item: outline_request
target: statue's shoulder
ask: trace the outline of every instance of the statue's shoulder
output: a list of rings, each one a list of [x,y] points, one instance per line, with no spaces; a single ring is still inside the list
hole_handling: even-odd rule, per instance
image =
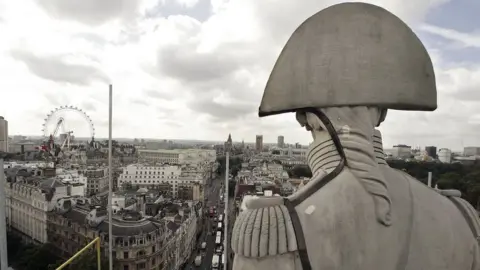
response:
[[[283,254],[289,252],[293,252],[297,250],[297,242],[291,219],[287,209],[283,203],[283,197],[265,197],[255,199],[246,203],[246,209],[242,211],[236,220],[232,234],[232,249],[235,254],[247,257],[263,257]]]
[[[448,190],[444,190],[434,189],[439,193],[444,196],[450,199],[450,200],[456,207],[465,219],[472,232],[479,244],[480,244],[480,223],[479,212],[466,200],[461,198],[461,191],[452,189]]]

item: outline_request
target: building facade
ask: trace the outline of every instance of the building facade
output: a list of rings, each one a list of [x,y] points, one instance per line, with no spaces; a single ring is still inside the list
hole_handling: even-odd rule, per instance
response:
[[[114,269],[123,270],[161,270],[180,269],[190,256],[196,243],[195,233],[197,229],[197,220],[202,210],[197,205],[179,206],[172,205],[163,207],[163,217],[146,218],[139,212],[128,210],[117,212],[113,218],[113,247]],[[102,253],[107,260],[108,248],[108,227],[107,212],[105,208],[98,206],[96,207],[69,199],[59,201],[55,210],[49,213],[48,224],[49,240],[58,250],[58,254],[66,258],[71,256],[93,239],[100,237],[102,244]]]
[[[427,146],[426,148],[425,146],[425,151],[426,151],[428,156],[433,158],[437,158],[437,147],[433,146]]]
[[[397,145],[393,146],[393,149],[391,153],[393,158],[397,158],[402,159],[410,158],[412,155],[412,151],[411,146],[400,144],[401,145]]]
[[[464,156],[480,156],[480,147],[464,147]]]
[[[106,191],[108,188],[109,176],[107,167],[100,168],[94,167],[88,167],[87,169],[81,170],[80,169],[79,173],[87,178],[86,185],[86,196],[90,196],[100,192]]]
[[[271,148],[269,152],[273,157],[286,158],[294,158],[302,161],[306,161],[306,157],[308,150],[309,149],[301,148],[294,148],[290,147],[284,148],[275,147]]]
[[[203,185],[205,181],[204,175],[197,171],[189,171],[187,166],[182,171],[182,167],[178,165],[170,165],[152,166],[137,164],[129,165],[124,168],[118,179],[119,189],[124,189],[127,185],[135,189],[141,188],[154,189],[164,188],[167,184],[170,189],[171,196],[175,198],[178,196],[180,187],[184,187],[188,186],[192,187],[192,194],[199,194],[198,196],[194,196],[195,199],[203,198]],[[186,191],[182,191],[182,197]]]
[[[26,179],[30,181],[9,182],[5,184],[6,198],[6,213],[7,223],[10,228],[26,237],[24,239],[39,243],[47,243],[47,212],[53,209],[56,198],[62,197],[68,195],[69,187],[54,179],[41,179],[41,181]]]
[[[139,149],[138,152],[140,160],[148,162],[175,164],[183,165],[184,164],[196,164],[206,162],[216,162],[216,150],[212,149],[180,149],[168,150],[164,149],[156,150],[151,150]]]
[[[285,147],[284,136],[278,136],[277,141],[277,147],[282,148],[284,148]]]
[[[255,148],[256,152],[262,152],[263,150],[263,135],[257,135],[256,138],[255,144]]]
[[[439,150],[438,154],[438,158],[440,162],[445,163],[451,163],[452,161],[452,152],[451,150],[446,148],[443,148]]]

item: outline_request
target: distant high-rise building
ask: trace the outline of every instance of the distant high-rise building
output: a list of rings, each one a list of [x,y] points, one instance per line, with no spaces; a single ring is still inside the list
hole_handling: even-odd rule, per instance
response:
[[[467,156],[479,156],[480,154],[480,147],[464,147],[464,155]]]
[[[5,117],[0,116],[0,152],[8,152],[9,149],[8,144],[8,122],[3,118]]]
[[[437,148],[434,146],[427,146],[426,148],[425,146],[425,151],[426,151],[428,156],[433,158],[437,158]]]
[[[404,159],[413,157],[412,156],[412,147],[407,145],[401,144],[397,145],[394,145],[393,147],[392,156],[395,158],[399,158]]]
[[[277,146],[280,148],[284,148],[285,145],[284,140],[284,136],[278,136],[277,141]]]
[[[262,152],[263,150],[263,135],[257,135],[256,138],[255,150],[258,152]]]
[[[439,150],[438,154],[438,158],[440,162],[445,163],[451,163],[452,161],[452,153],[450,149],[443,148]]]

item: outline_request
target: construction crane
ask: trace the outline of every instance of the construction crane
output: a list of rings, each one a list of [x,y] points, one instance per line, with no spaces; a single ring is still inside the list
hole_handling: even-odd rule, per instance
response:
[[[70,145],[70,141],[71,135],[73,133],[72,131],[66,132],[66,137],[62,144],[58,147],[55,143],[55,137],[59,131],[60,127],[64,128],[64,121],[65,121],[63,117],[60,117],[58,120],[54,130],[52,134],[49,135],[49,138],[42,148],[42,150],[46,152],[48,154],[46,158],[47,161],[51,158],[54,164],[54,168],[59,161],[58,156],[65,146],[67,143],[67,147],[71,146]]]
[[[64,122],[64,118],[60,117],[58,120],[54,130],[52,134],[49,135],[49,138],[47,142],[46,141],[44,145],[41,149],[50,153],[55,148],[55,144],[54,139],[60,128],[64,126],[63,124]]]

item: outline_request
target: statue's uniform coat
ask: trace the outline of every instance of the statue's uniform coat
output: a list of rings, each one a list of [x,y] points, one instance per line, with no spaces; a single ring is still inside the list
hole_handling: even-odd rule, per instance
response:
[[[479,269],[477,243],[464,218],[455,206],[449,200],[410,176],[383,165],[381,169],[387,180],[391,191],[392,209],[392,226],[386,227],[376,221],[373,202],[371,196],[347,169],[323,188],[296,207],[302,225],[312,269],[371,269],[394,270],[400,269],[417,270],[472,270]],[[232,238],[232,247],[236,255],[234,262],[234,270],[249,269],[281,270],[286,269],[302,269],[294,243],[290,219],[285,207],[277,199],[278,206],[260,207],[271,199],[265,198],[254,201],[256,209],[248,209],[242,213],[236,223]],[[241,228],[249,226],[254,233],[243,233]],[[261,213],[263,218],[251,222],[253,216],[260,217]],[[305,213],[312,206],[316,208],[309,214]],[[301,192],[309,188],[311,182]],[[269,215],[272,211],[277,214]],[[269,230],[264,227],[275,228]]]

